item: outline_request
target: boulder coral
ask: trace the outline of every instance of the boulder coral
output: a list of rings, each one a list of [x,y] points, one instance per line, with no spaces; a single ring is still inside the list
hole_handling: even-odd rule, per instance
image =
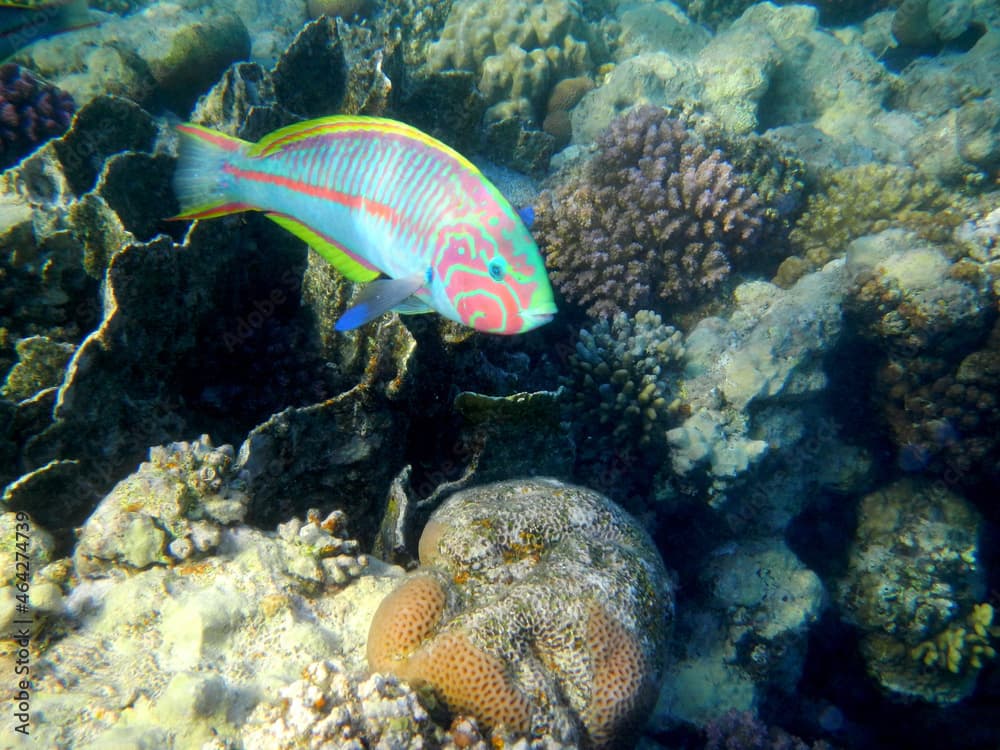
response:
[[[497,733],[551,733],[558,739],[596,748],[620,744],[641,722],[656,696],[657,682],[664,665],[666,640],[673,617],[673,592],[670,579],[649,537],[627,514],[598,493],[549,479],[529,479],[476,487],[453,495],[430,517],[419,543],[421,566],[379,605],[369,632],[368,657],[371,670],[393,673],[417,686],[427,687],[453,714],[470,714]]]
[[[743,177],[719,152],[707,149],[682,122],[660,108],[644,105],[615,120],[598,140],[598,152],[581,173],[540,196],[534,229],[556,286],[567,298],[586,307],[590,316],[601,317],[624,311],[690,304],[718,289],[731,273],[733,264],[744,258],[757,243],[765,220],[765,207]]]

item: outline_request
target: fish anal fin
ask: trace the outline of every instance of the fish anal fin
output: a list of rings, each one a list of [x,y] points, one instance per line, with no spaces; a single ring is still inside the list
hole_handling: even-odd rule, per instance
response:
[[[415,315],[433,312],[433,308],[427,303],[415,296],[411,296],[393,307],[392,310],[402,315]]]

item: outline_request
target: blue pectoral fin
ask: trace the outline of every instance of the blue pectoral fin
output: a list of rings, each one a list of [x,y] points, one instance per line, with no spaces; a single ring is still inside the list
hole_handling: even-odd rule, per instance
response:
[[[378,279],[364,287],[354,305],[341,316],[335,325],[336,331],[347,331],[358,327],[401,305],[425,283],[426,274],[414,274],[414,275],[397,279]]]

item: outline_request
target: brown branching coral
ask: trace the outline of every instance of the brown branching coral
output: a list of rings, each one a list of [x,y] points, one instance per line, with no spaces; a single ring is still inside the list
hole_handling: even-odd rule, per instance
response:
[[[542,194],[536,217],[536,236],[545,253],[554,283],[568,298],[584,306],[596,318],[624,311],[689,304],[716,290],[729,275],[733,265],[758,241],[764,221],[764,209],[760,200],[720,151],[710,151],[679,121],[660,108],[645,105],[616,120],[598,140],[598,153],[577,178]]]
[[[778,270],[775,282],[786,289],[802,275],[842,255],[851,241],[859,237],[893,227],[901,227],[914,231],[922,239],[938,243],[947,242],[955,228],[966,218],[967,208],[953,195],[912,168],[895,165],[866,164],[837,170],[822,181],[819,192],[809,197],[806,208],[789,237],[796,255],[789,257]]]

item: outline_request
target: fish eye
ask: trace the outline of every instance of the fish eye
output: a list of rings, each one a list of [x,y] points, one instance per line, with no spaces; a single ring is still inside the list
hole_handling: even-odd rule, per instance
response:
[[[495,257],[488,262],[487,269],[490,276],[493,280],[498,282],[502,280],[505,274],[507,267],[506,261],[501,257]]]

